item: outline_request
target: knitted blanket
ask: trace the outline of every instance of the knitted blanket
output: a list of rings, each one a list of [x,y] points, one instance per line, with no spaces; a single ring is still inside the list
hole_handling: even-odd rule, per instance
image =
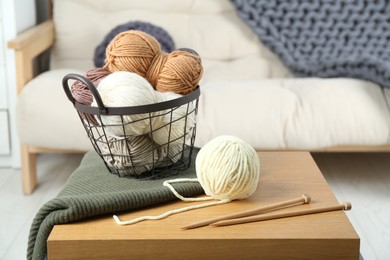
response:
[[[375,1],[369,0],[350,0],[346,1],[330,0],[320,0],[316,1],[304,0],[230,0],[236,9],[238,14],[253,30],[265,45],[278,55],[291,72],[298,76],[317,77],[345,77],[358,78],[374,82],[386,88],[390,88],[390,2],[382,0]]]
[[[163,186],[163,182],[168,179],[173,179],[179,176],[181,178],[196,178],[194,162],[196,156],[199,149],[194,148],[191,165],[188,169],[178,175],[155,180],[139,180],[132,178],[120,178],[117,176],[109,173],[103,162],[94,150],[86,153],[80,165],[70,177],[63,189],[56,197],[42,206],[36,215],[31,226],[28,244],[27,259],[45,259],[47,252],[47,239],[54,225],[73,222],[85,219],[90,217],[145,207],[176,199],[176,198],[169,189]],[[174,185],[176,190],[184,196],[192,196],[205,193],[199,183],[179,183]]]

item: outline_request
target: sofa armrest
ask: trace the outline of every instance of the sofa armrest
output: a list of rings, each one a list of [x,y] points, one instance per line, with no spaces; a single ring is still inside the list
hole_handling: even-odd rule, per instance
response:
[[[14,49],[15,51],[16,74],[17,80],[17,92],[20,93],[24,85],[34,77],[33,64],[33,59],[37,56],[44,51],[48,49],[53,45],[55,38],[54,27],[54,23],[52,20],[48,20],[22,33],[13,39],[8,42],[8,48]]]

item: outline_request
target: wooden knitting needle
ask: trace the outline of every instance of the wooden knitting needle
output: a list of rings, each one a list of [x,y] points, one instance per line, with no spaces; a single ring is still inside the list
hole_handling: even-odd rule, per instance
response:
[[[309,195],[305,194],[304,193],[301,197],[281,202],[262,207],[250,210],[240,212],[211,219],[210,219],[195,223],[182,227],[182,229],[191,229],[200,227],[205,226],[218,221],[230,219],[235,218],[240,218],[257,214],[262,213],[260,212],[275,210],[282,207],[287,206],[289,206],[300,203],[307,204],[305,203],[310,203],[311,199]]]
[[[277,213],[266,215],[252,216],[248,217],[225,220],[224,220],[210,224],[212,226],[224,226],[228,225],[241,224],[251,222],[268,220],[275,219],[290,217],[297,216],[312,214],[327,212],[341,210],[346,210],[344,211],[350,210],[352,206],[350,202],[344,202],[344,203],[334,206],[330,206],[319,208],[299,210],[290,212]]]

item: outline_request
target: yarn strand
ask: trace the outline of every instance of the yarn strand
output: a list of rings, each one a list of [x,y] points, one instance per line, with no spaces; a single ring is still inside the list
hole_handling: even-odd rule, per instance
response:
[[[169,211],[166,212],[160,215],[154,216],[144,216],[130,220],[126,221],[121,221],[118,216],[114,215],[113,217],[115,221],[118,225],[129,225],[137,223],[142,221],[149,220],[159,220],[167,217],[171,215],[191,210],[217,205],[223,204],[231,202],[231,200],[229,199],[225,199],[223,200],[215,201],[204,203],[199,205],[195,205],[182,208]]]
[[[164,181],[163,186],[168,187],[176,197],[183,201],[190,202],[198,201],[202,201],[213,200],[213,198],[211,197],[191,198],[188,198],[184,197],[177,192],[171,184],[171,183],[186,182],[198,182],[198,179],[196,178],[179,178],[177,179],[176,179]]]
[[[167,217],[171,215],[191,210],[196,209],[217,205],[223,204],[231,202],[231,199],[223,199],[215,201],[200,204],[181,208],[168,211],[162,214],[155,216],[144,216],[136,218],[131,220],[125,221],[121,221],[117,215],[113,215],[115,222],[119,225],[129,225],[137,223],[146,220],[159,220]],[[176,197],[183,201],[188,202],[215,200],[211,197],[191,198],[186,198],[179,194],[171,184],[171,183],[188,182],[198,182],[198,178],[178,178],[175,179],[164,181],[163,186],[169,188]]]

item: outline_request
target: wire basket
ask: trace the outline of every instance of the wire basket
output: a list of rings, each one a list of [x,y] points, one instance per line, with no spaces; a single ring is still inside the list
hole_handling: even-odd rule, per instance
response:
[[[196,118],[200,93],[199,86],[194,92],[176,99],[147,105],[124,107],[105,107],[95,86],[83,76],[76,74],[68,74],[63,78],[62,85],[67,96],[74,106],[89,138],[95,150],[102,159],[110,172],[121,177],[133,177],[143,179],[157,178],[177,174],[186,169],[190,166],[196,133]],[[76,101],[71,92],[69,86],[69,80],[76,80],[82,82],[91,92],[98,107],[85,105]],[[145,124],[147,129],[140,134],[136,134],[129,130],[136,124]],[[128,120],[128,117],[136,115],[136,120]]]

